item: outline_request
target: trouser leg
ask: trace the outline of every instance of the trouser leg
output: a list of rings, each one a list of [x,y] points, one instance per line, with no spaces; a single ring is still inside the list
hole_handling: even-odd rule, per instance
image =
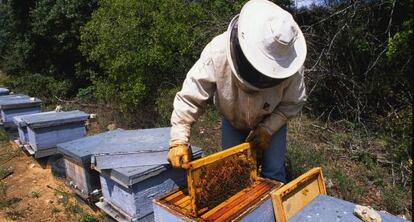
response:
[[[286,144],[287,126],[285,125],[272,135],[271,141],[268,148],[262,152],[262,156],[258,158],[259,163],[261,166],[261,172],[262,176],[268,178],[277,180],[286,184],[285,162]],[[249,132],[240,131],[232,127],[230,123],[224,118],[222,118],[221,135],[222,133],[222,149],[226,149],[234,146],[244,142]]]
[[[269,147],[265,150],[263,152],[261,160],[261,173],[263,177],[274,179],[284,183],[286,183],[285,161],[286,145],[286,141],[287,129],[286,125],[285,125],[272,135],[271,141]]]

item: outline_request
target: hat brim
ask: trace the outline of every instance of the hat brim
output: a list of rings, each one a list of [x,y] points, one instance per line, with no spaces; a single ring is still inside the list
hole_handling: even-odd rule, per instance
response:
[[[243,8],[239,16],[238,23],[238,36],[241,48],[248,61],[260,72],[269,77],[279,79],[289,77],[297,72],[302,67],[306,57],[307,51],[306,42],[302,32],[296,22],[295,25],[298,31],[296,41],[285,51],[283,56],[277,57],[272,57],[267,55],[260,46],[263,39],[262,33],[263,35],[264,26],[272,16],[275,13],[284,13],[283,9],[271,2],[265,0],[261,1],[249,1]]]
[[[241,86],[245,87],[247,90],[258,91],[261,89],[259,88],[254,86],[242,78],[235,64],[235,53],[232,49],[232,43],[233,45],[232,38],[232,31],[238,19],[239,15],[236,15],[232,20],[229,25],[227,31],[227,41],[226,48],[227,60],[234,75],[241,84]]]

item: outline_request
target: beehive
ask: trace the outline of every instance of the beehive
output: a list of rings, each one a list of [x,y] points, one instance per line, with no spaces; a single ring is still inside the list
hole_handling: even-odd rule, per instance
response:
[[[179,190],[155,200],[153,204],[155,219],[157,221],[268,221],[274,221],[273,210],[270,197],[270,191],[279,188],[281,184],[257,176],[255,154],[248,143],[246,143],[192,162],[187,173],[187,182],[188,188]]]
[[[281,184],[262,178],[258,178],[253,184],[234,195],[212,209],[204,212],[197,216],[192,216],[191,199],[186,190],[181,190],[170,193],[158,199],[154,200],[153,204],[155,221],[162,222],[166,221],[170,222],[207,221],[249,221],[254,222],[258,221],[265,222],[275,222],[275,217],[273,211],[271,198],[269,193],[273,190],[280,188]]]
[[[184,170],[173,169],[168,165],[154,165],[150,166],[140,166],[136,167],[120,168],[102,171],[100,178],[102,187],[103,200],[96,205],[118,221],[153,221],[153,216],[152,199],[157,198],[180,187],[183,187],[186,183],[186,176]],[[199,158],[202,153],[200,149],[193,147],[192,158]],[[163,159],[168,158],[165,155]],[[140,163],[145,165],[145,162]]]
[[[17,127],[19,137],[18,140],[18,145],[23,145],[27,144],[28,140],[27,128],[27,124],[22,120],[21,116],[16,116],[12,118],[14,123]],[[37,115],[42,113],[37,113],[35,114],[29,114],[32,115]],[[53,112],[55,111],[50,111]]]
[[[168,149],[169,135],[170,128],[158,128],[154,129],[126,130],[116,130],[64,143],[58,145],[58,151],[64,155],[67,172],[67,183],[70,184],[81,197],[88,198],[92,191],[100,188],[99,181],[99,174],[91,168],[92,160],[96,163],[96,156],[105,157],[105,163],[115,166],[130,166],[135,162],[136,166],[149,165],[153,165],[154,161],[159,161],[152,159],[135,159],[140,151],[162,151],[165,155],[157,157],[163,162],[166,163],[166,153]],[[122,155],[126,153],[134,153],[134,155]],[[112,154],[116,157],[111,158]]]
[[[71,141],[65,143],[57,144],[58,152],[63,154],[65,164],[66,176],[66,184],[72,188],[79,196],[86,200],[90,198],[94,190],[100,190],[99,173],[91,168],[91,157],[98,150],[109,150],[114,148],[105,145],[106,142],[111,140],[111,138],[116,137],[118,133],[125,130],[119,129],[116,130],[94,135]]]
[[[15,128],[16,126],[13,121],[13,117],[17,116],[37,113],[41,112],[41,100],[35,98],[31,98],[27,95],[15,94],[17,95],[12,95],[0,96],[0,100],[1,120],[5,127]]]
[[[2,87],[0,87],[0,96],[9,95],[9,89]]]
[[[38,158],[52,155],[57,153],[56,144],[65,142],[81,138],[86,135],[85,122],[88,119],[89,115],[81,111],[60,112],[48,112],[31,115],[26,115],[20,116],[21,121],[21,125],[25,124],[27,133],[25,137],[28,143],[24,146],[29,153],[33,154],[35,158]]]

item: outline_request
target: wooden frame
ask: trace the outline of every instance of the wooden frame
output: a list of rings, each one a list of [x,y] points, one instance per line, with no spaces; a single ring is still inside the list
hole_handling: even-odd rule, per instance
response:
[[[250,172],[250,177],[254,182],[257,178],[256,159],[255,151],[251,147],[249,143],[244,143],[222,151],[191,162],[189,164],[189,168],[187,171],[187,182],[189,195],[191,199],[191,212],[194,217],[202,213],[207,211],[209,209],[197,209],[196,202],[196,189],[195,185],[200,177],[200,169],[203,167],[230,156],[235,155],[242,153],[246,153],[246,159],[247,159],[253,162],[254,166]]]
[[[274,210],[275,218],[277,222],[285,222],[299,211],[320,194],[326,194],[326,189],[324,183],[322,171],[320,167],[318,167],[310,170],[284,186],[281,188],[272,192],[271,191],[271,196]]]

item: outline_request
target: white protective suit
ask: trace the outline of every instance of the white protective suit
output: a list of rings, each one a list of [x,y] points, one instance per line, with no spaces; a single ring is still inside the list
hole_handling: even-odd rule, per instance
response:
[[[247,131],[253,129],[259,125],[267,129],[271,135],[281,127],[286,124],[288,119],[296,115],[301,109],[306,99],[303,67],[296,73],[275,87],[263,89],[259,89],[237,77],[233,74],[227,56],[228,32],[225,32],[212,40],[204,49],[199,59],[194,65],[188,73],[184,82],[181,90],[176,94],[174,102],[174,109],[171,119],[171,136],[170,145],[189,143],[190,130],[192,125],[202,113],[208,99],[214,96],[214,103],[222,115],[231,123],[234,128]]]

